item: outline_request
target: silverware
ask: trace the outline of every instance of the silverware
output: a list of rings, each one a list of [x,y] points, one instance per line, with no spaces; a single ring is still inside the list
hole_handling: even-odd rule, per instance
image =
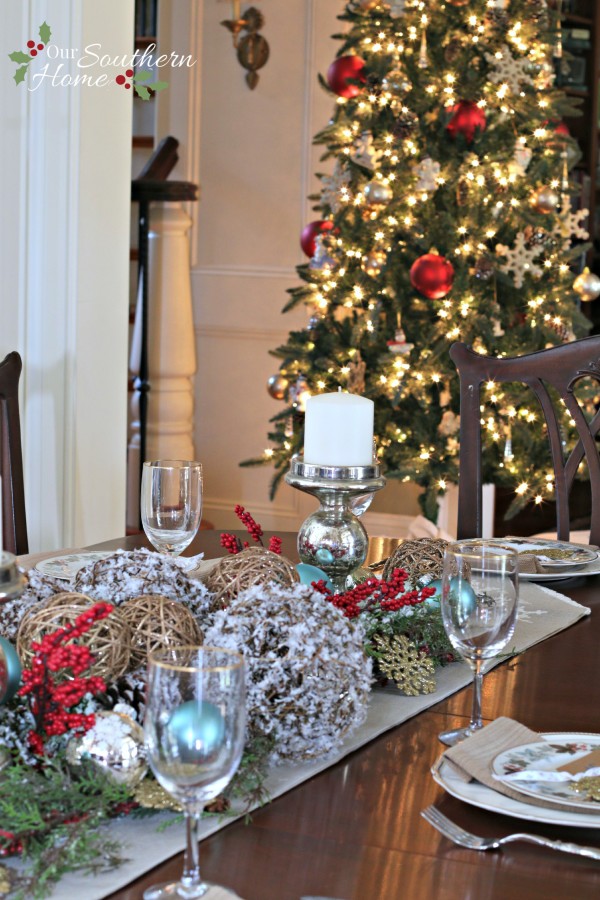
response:
[[[573,843],[553,840],[537,835],[525,833],[517,833],[503,837],[495,838],[482,838],[465,830],[451,821],[433,805],[420,812],[426,821],[454,843],[467,848],[481,851],[500,848],[503,844],[515,841],[525,841],[569,853],[594,859],[600,860],[600,849],[579,845]]]

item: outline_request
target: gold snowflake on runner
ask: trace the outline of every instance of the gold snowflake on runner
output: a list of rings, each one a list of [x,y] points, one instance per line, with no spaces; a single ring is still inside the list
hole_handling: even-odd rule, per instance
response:
[[[524,83],[533,87],[535,82],[531,73],[531,61],[525,57],[514,57],[509,47],[505,45],[494,54],[486,52],[485,56],[490,66],[488,77],[491,82],[499,85],[498,96],[502,99],[509,89],[514,96],[519,94]]]
[[[557,223],[552,233],[556,240],[562,242],[562,251],[569,251],[573,238],[577,238],[585,241],[589,238],[589,233],[582,223],[589,221],[589,210],[584,208],[579,210],[573,211],[568,208],[565,211],[560,213]]]
[[[388,635],[374,634],[373,641],[377,655],[377,665],[381,673],[395,682],[396,686],[408,696],[416,696],[433,692],[436,686],[435,675],[435,667],[432,660],[404,635]]]
[[[543,247],[535,245],[528,247],[526,243],[525,234],[520,231],[516,236],[512,248],[502,244],[496,244],[496,255],[505,257],[505,262],[498,266],[498,270],[506,274],[513,273],[513,282],[516,288],[522,288],[526,273],[539,278],[543,273],[542,268],[533,261],[543,251]]]
[[[337,213],[341,206],[342,202],[348,202],[350,198],[348,187],[351,177],[350,172],[337,160],[332,175],[321,175],[321,181],[322,185],[321,192],[322,201],[331,209],[332,213]]]

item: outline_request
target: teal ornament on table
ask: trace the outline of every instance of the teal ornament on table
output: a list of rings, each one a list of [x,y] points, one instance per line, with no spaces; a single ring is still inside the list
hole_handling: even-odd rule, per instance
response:
[[[324,581],[327,587],[331,591],[333,591],[333,586],[331,581],[327,574],[321,569],[308,563],[298,563],[295,567],[299,575],[301,584],[311,585],[313,582]]]
[[[458,594],[458,602],[457,611],[459,618],[466,620],[473,612],[478,604],[477,595],[471,585],[466,581],[457,577],[455,577],[450,580],[449,590]]]
[[[225,725],[223,717],[219,709],[212,703],[205,701],[188,701],[179,706],[172,712],[166,728],[168,740],[176,744],[179,758],[181,762],[190,763],[202,762],[207,757],[218,751],[225,737]]]
[[[9,702],[18,690],[20,683],[22,670],[20,661],[15,648],[7,639],[0,637],[0,705]]]

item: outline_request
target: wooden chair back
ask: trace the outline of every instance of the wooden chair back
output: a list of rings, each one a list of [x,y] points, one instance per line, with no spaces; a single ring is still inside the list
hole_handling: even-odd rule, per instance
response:
[[[541,405],[546,425],[555,477],[555,494],[557,517],[557,535],[560,540],[569,540],[570,530],[569,495],[577,470],[585,457],[589,473],[592,507],[590,543],[600,545],[600,460],[596,440],[600,425],[600,410],[588,421],[573,392],[575,386],[582,378],[593,378],[600,383],[600,335],[587,338],[514,358],[494,358],[478,354],[461,342],[451,345],[450,355],[457,368],[460,381],[460,453],[458,519],[458,539],[481,537],[482,525],[482,486],[480,390],[482,384],[491,381],[499,383],[518,382],[525,384],[532,390]],[[563,401],[574,420],[579,439],[571,453],[565,458],[561,431],[557,398]]]
[[[20,424],[18,389],[22,365],[21,356],[14,350],[0,364],[0,475],[2,480],[1,489],[2,539],[3,549],[18,555],[28,553],[28,546]]]

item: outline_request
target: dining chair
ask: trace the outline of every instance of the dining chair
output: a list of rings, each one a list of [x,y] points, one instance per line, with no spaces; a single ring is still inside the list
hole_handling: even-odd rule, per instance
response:
[[[26,517],[18,392],[19,381],[22,369],[22,361],[18,352],[12,351],[0,364],[0,454],[2,541],[3,549],[18,555],[28,553],[28,543]]]
[[[600,459],[596,439],[600,426],[600,410],[588,421],[574,393],[575,384],[586,377],[600,382],[600,335],[590,337],[518,357],[496,358],[476,353],[464,343],[458,342],[451,346],[450,355],[458,370],[460,386],[460,452],[457,538],[461,539],[482,537],[482,479],[480,390],[482,384],[489,381],[502,383],[513,382],[526,384],[538,399],[544,415],[554,471],[557,530],[557,539],[568,540],[570,532],[569,496],[576,473],[585,457],[589,473],[591,500],[591,519],[590,544],[600,544]],[[574,420],[579,439],[568,456],[564,455],[559,413],[563,401]]]

